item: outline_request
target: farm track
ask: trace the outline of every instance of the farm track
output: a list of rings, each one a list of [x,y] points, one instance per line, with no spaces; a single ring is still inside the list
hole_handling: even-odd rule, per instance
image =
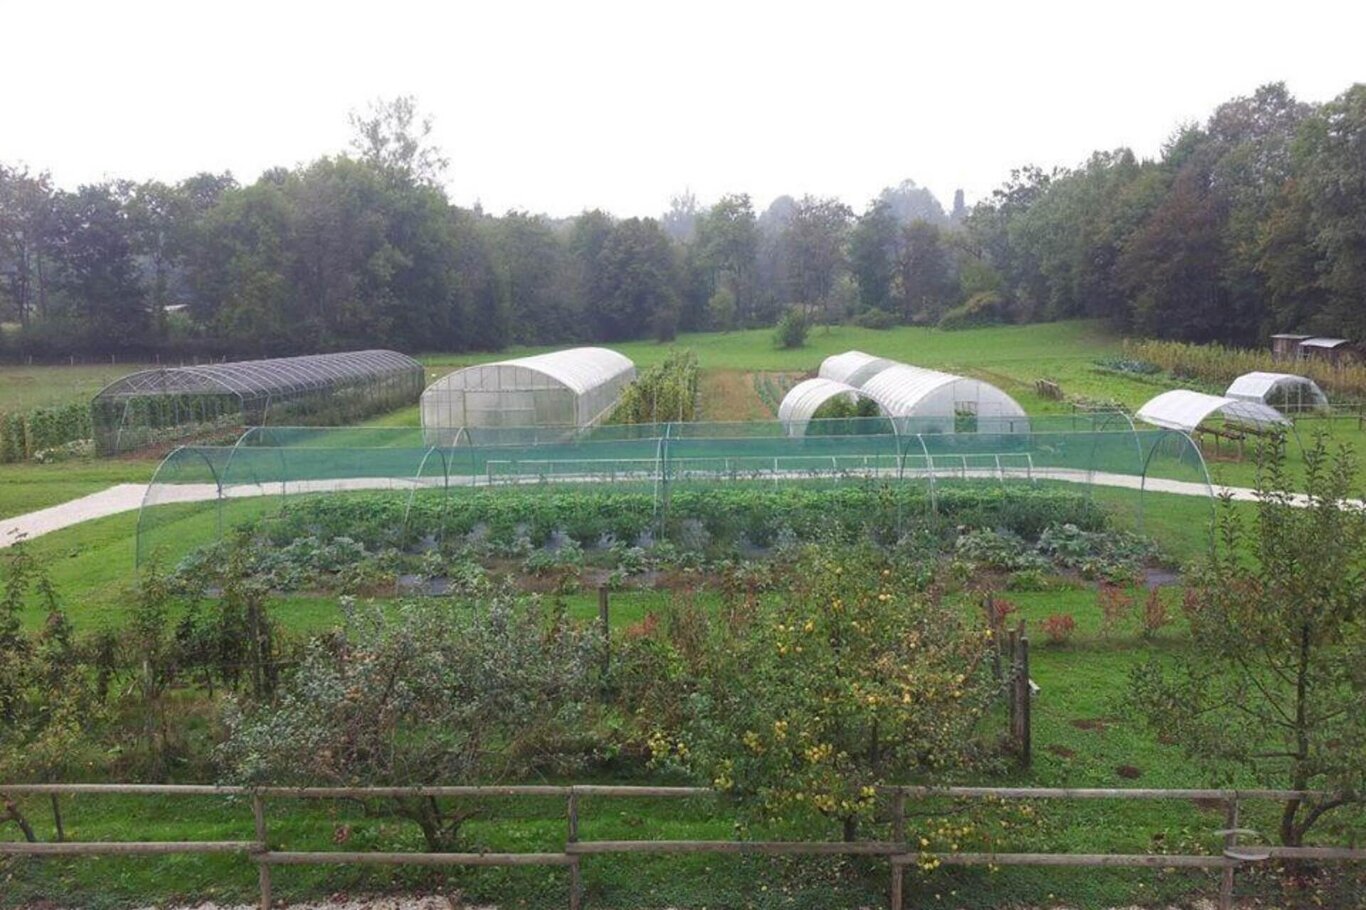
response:
[[[0,521],[0,548],[8,547],[20,539],[30,539],[95,519],[141,508],[151,485],[125,483],[62,504]],[[1191,496],[1207,497],[1211,489],[1202,483],[1152,478],[1145,483],[1137,476],[1069,469],[1034,468],[1026,474],[1022,469],[1011,469],[1005,473],[991,469],[972,469],[940,472],[935,477],[945,480],[969,479],[1030,481],[1045,480]],[[287,483],[277,482],[235,486],[222,491],[221,498],[245,498],[291,494],[384,490],[405,491],[432,489],[432,484],[398,478],[375,478],[359,477]],[[156,504],[207,502],[220,498],[220,489],[214,484],[202,483],[160,487]],[[739,476],[740,480],[787,480],[828,479],[829,475],[796,471]],[[1257,491],[1244,487],[1214,486],[1214,494],[1239,502],[1257,502]],[[608,478],[599,474],[557,475],[556,482],[575,483],[614,482],[629,478],[625,474]],[[542,478],[533,474],[499,479],[496,485],[540,484]],[[896,471],[873,470],[849,472],[847,476],[874,477],[896,477]],[[928,478],[925,468],[902,471],[900,479]],[[452,478],[452,485],[476,486],[483,478]],[[1289,502],[1298,508],[1309,505],[1308,496],[1294,493]],[[1346,506],[1359,509],[1366,508],[1362,500],[1348,500]],[[628,479],[651,480],[652,475],[643,474]]]

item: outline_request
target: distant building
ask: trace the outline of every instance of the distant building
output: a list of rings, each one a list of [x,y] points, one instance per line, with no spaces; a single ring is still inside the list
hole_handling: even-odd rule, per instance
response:
[[[1336,366],[1353,362],[1359,359],[1359,353],[1346,338],[1312,337],[1299,342],[1299,355],[1301,359],[1310,359],[1326,361]]]
[[[1322,360],[1337,366],[1362,360],[1362,350],[1347,339],[1316,336],[1301,334],[1283,333],[1270,336],[1273,358],[1276,362],[1288,362],[1308,360]]]
[[[1302,342],[1310,338],[1311,335],[1284,333],[1272,335],[1271,340],[1273,358],[1277,361],[1292,361],[1300,359],[1300,346]]]

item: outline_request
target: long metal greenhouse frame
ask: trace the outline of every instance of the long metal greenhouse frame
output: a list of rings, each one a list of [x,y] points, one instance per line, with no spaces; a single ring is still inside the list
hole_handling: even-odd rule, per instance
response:
[[[102,454],[116,454],[159,442],[210,433],[236,432],[253,425],[301,422],[327,422],[339,424],[416,402],[422,391],[425,374],[422,364],[407,356],[387,349],[160,368],[131,373],[103,387],[90,402],[96,449]]]
[[[216,539],[237,524],[278,513],[293,498],[387,489],[404,498],[403,523],[418,497],[454,498],[506,487],[549,491],[569,485],[600,484],[652,494],[658,516],[667,515],[672,492],[712,484],[918,484],[931,511],[941,491],[965,485],[1059,485],[1128,512],[1131,525],[1142,529],[1145,497],[1157,492],[1207,499],[1212,524],[1215,498],[1208,469],[1197,445],[1183,431],[1138,427],[1120,411],[1013,420],[967,433],[931,432],[912,419],[864,418],[807,421],[804,434],[792,435],[782,422],[645,424],[573,428],[463,428],[452,446],[428,446],[421,428],[359,428],[259,427],[247,431],[231,446],[182,446],[171,453],[159,467],[147,491],[138,520],[137,557],[140,564],[159,551],[173,551]]]

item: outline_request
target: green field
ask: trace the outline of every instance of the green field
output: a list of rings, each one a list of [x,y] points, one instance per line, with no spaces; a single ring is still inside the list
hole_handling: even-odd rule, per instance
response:
[[[1175,587],[1164,591],[1177,622],[1150,641],[1133,625],[1103,636],[1094,585],[1075,581],[1047,591],[1006,594],[1035,632],[1032,675],[1042,689],[1034,709],[1035,766],[988,782],[1054,786],[1202,787],[1216,783],[1132,717],[1120,705],[1131,667],[1188,648]],[[1003,387],[1031,413],[1067,413],[1071,406],[1037,396],[1033,381],[1051,378],[1069,395],[1119,402],[1132,409],[1167,386],[1164,381],[1098,369],[1094,360],[1118,353],[1121,340],[1094,323],[1073,322],[973,330],[814,328],[803,350],[776,351],[768,331],[681,336],[676,345],[696,350],[703,370],[703,419],[753,419],[767,412],[755,388],[756,374],[814,372],[823,357],[852,348],[982,378]],[[882,902],[886,876],[877,861],[781,861],[692,856],[681,858],[599,858],[585,863],[588,904],[612,908],[733,906],[738,893],[753,907],[853,907]],[[181,899],[252,899],[256,873],[248,861],[181,856],[166,860],[35,861],[0,863],[0,908],[65,894],[93,909]],[[1160,902],[1215,888],[1214,877],[1199,872],[1059,869],[911,874],[912,906],[992,907],[1011,904],[1099,907]],[[1220,813],[1187,803],[1095,802],[1043,805],[1029,846],[1080,852],[1200,851],[1217,849]],[[77,632],[120,628],[128,617],[138,514],[130,511],[39,537],[27,546],[45,563]],[[455,873],[448,879],[414,870],[281,869],[276,878],[277,894],[292,899],[336,893],[450,885],[475,900],[495,899],[503,906],[559,906],[566,880],[562,871],[486,870]],[[250,811],[241,804],[197,799],[193,812],[170,800],[78,797],[64,803],[66,832],[75,839],[229,839],[250,834]],[[147,482],[156,464],[149,460],[78,461],[59,465],[0,465],[0,519],[128,482]],[[595,800],[585,807],[584,838],[730,838],[733,818],[724,805]],[[334,849],[344,828],[351,849],[420,848],[413,829],[360,813],[354,806],[323,803],[276,808],[271,819],[273,846],[284,849]],[[1208,553],[1212,503],[1204,498],[1148,493],[1140,526],[1133,493],[1095,488],[1094,499],[1113,508],[1116,523],[1152,536],[1175,566],[1195,562]],[[554,801],[493,802],[469,824],[470,838],[481,850],[555,849],[563,840],[562,806]],[[1,403],[47,404],[80,399],[125,370],[121,367],[0,368]],[[290,634],[307,635],[328,630],[341,620],[336,594],[304,592],[272,595],[271,616]],[[612,595],[612,624],[619,631],[668,606],[668,591],[628,590]],[[212,539],[219,519],[212,507],[187,507],[178,531],[186,541]],[[1216,481],[1249,486],[1255,477],[1250,452],[1242,460],[1209,457]],[[1077,635],[1063,646],[1046,645],[1037,631],[1046,617],[1063,612],[1076,618]],[[1327,821],[1316,837],[1332,842],[1362,837],[1361,818]],[[645,342],[614,346],[644,367],[663,359],[669,346]],[[589,623],[598,613],[593,593],[565,595],[568,616]],[[208,743],[217,732],[202,705],[185,713],[195,742]],[[1331,421],[1333,438],[1366,452],[1366,437],[1353,421]],[[425,355],[431,378],[486,357]],[[1248,807],[1243,825],[1274,831],[1274,806]],[[367,422],[374,426],[417,426],[415,405]],[[52,834],[46,800],[25,800],[24,807],[45,837]],[[233,503],[231,515],[257,514],[275,502]],[[37,629],[45,618],[35,602],[21,616],[26,629]],[[4,379],[29,375],[22,393]],[[1246,520],[1254,507],[1240,503],[1232,508]],[[959,595],[963,610],[977,609],[972,598]],[[715,593],[701,594],[704,606],[718,603]],[[1306,437],[1316,424],[1305,420],[1298,429]],[[17,836],[10,826],[0,828],[0,839]],[[536,353],[519,349],[496,358]],[[1226,783],[1247,785],[1236,773]]]

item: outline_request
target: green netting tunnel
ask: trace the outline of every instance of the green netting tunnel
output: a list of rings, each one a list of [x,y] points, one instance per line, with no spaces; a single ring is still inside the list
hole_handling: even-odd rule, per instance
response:
[[[428,445],[420,428],[353,428],[263,427],[246,431],[233,446],[183,446],[161,463],[144,498],[137,529],[137,563],[174,563],[193,548],[218,540],[235,527],[280,514],[303,498],[390,493],[396,541],[440,534],[444,511],[464,498],[493,495],[508,487],[545,493],[590,484],[648,502],[657,529],[664,534],[680,494],[691,503],[715,485],[745,485],[765,489],[794,485],[876,487],[890,492],[899,509],[938,510],[942,498],[962,489],[1052,487],[1076,492],[1103,506],[1119,526],[1140,530],[1159,512],[1163,519],[1212,530],[1215,496],[1204,458],[1188,434],[1177,430],[1138,428],[1121,412],[981,421],[973,432],[942,432],[942,420],[920,426],[914,418],[855,418],[807,421],[797,436],[782,422],[644,424],[577,428],[464,428],[445,446]]]

